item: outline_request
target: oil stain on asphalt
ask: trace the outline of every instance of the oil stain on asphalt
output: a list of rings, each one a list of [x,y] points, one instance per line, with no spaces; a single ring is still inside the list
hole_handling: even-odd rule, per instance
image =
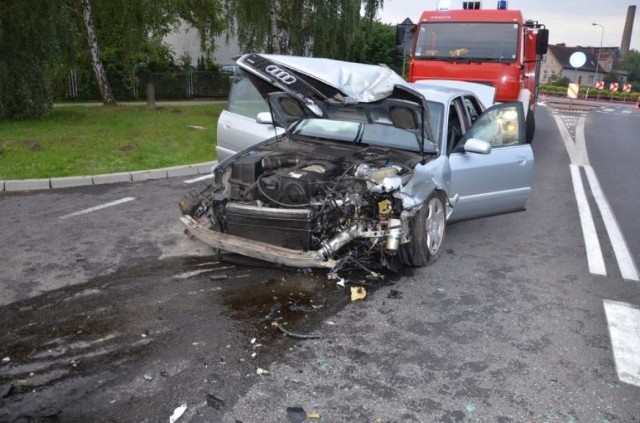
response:
[[[220,262],[207,258],[181,258],[143,263],[81,284],[53,291],[0,308],[0,356],[0,422],[165,421],[180,404],[187,403],[190,421],[215,421],[260,376],[259,371],[305,340],[286,335],[310,335],[319,323],[349,302],[347,292],[328,279],[326,272],[247,266],[240,262]]]

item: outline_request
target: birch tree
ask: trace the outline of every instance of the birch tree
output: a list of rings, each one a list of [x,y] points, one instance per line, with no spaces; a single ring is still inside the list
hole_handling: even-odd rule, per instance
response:
[[[87,38],[92,59],[92,65],[101,96],[104,105],[117,105],[116,101],[113,95],[112,91],[101,57],[93,19],[92,5],[90,0],[82,0],[82,14],[86,32]]]

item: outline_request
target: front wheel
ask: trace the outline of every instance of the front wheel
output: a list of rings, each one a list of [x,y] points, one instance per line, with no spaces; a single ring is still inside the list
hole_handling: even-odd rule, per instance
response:
[[[410,224],[409,231],[410,241],[402,245],[400,251],[400,257],[403,264],[415,267],[420,267],[425,266],[436,261],[439,256],[443,243],[446,230],[446,213],[444,195],[440,193],[433,193],[421,207],[418,213]]]

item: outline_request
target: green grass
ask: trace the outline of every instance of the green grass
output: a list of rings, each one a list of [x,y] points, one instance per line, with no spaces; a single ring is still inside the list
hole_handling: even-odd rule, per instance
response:
[[[0,121],[0,179],[19,179],[101,174],[114,172],[149,169],[215,160],[216,122],[225,104],[170,106],[152,110],[143,106],[97,107],[68,106],[55,108],[47,119],[40,120],[18,121]],[[188,129],[191,125],[202,126],[204,130]]]

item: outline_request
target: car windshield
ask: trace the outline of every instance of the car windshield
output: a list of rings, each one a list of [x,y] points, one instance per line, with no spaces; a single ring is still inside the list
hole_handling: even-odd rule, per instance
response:
[[[420,24],[415,52],[415,58],[420,59],[452,60],[515,62],[517,53],[518,23],[492,23],[488,22],[476,23],[459,22],[455,23],[429,23]]]
[[[326,119],[310,118],[299,121],[291,130],[290,134],[325,140],[331,140],[402,149],[419,152],[419,133],[395,127],[391,125],[382,123],[367,123]],[[425,138],[425,153],[436,153],[435,143]]]

